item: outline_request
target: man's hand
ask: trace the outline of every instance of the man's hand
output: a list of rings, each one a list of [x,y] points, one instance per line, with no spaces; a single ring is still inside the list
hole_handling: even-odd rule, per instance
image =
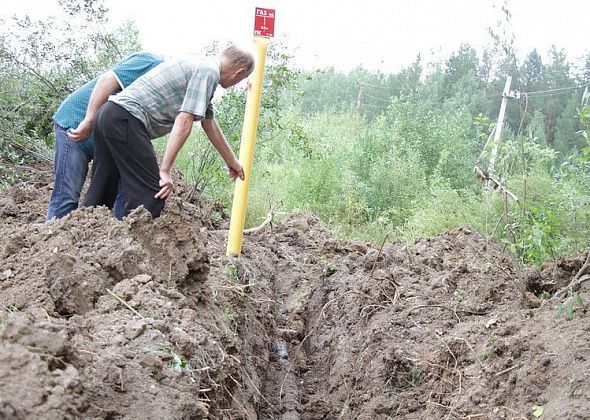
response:
[[[172,180],[168,172],[160,170],[160,179],[159,184],[161,188],[160,191],[153,197],[165,200],[171,195],[173,190],[173,185]]]
[[[67,132],[68,137],[73,141],[80,142],[86,140],[90,135],[92,131],[93,127],[93,123],[85,119],[79,124],[77,128]]]
[[[245,176],[244,174],[244,170],[242,166],[239,162],[239,161],[234,159],[232,163],[228,165],[229,173],[230,178],[234,181],[239,177],[243,181]]]

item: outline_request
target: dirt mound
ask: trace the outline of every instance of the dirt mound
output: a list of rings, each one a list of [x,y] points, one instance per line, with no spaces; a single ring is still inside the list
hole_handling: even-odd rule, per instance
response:
[[[0,418],[105,418],[271,418],[294,419],[331,418],[530,418],[534,413],[545,418],[587,418],[590,407],[590,343],[586,290],[561,298],[542,299],[562,287],[584,264],[581,257],[522,273],[501,249],[467,227],[411,244],[397,243],[382,245],[336,239],[324,223],[311,215],[297,215],[270,229],[246,235],[241,258],[225,257],[226,230],[214,230],[223,224],[209,222],[212,210],[176,199],[169,202],[164,215],[153,222],[142,208],[119,223],[104,209],[81,209],[61,220],[43,224],[43,215],[49,189],[41,183],[12,191],[0,212]]]

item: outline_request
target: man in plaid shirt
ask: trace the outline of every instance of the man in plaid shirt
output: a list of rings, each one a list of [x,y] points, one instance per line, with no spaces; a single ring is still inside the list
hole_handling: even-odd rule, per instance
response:
[[[153,217],[159,217],[167,198],[172,194],[173,186],[170,171],[178,153],[190,134],[194,121],[199,121],[210,141],[228,165],[230,179],[244,178],[244,171],[214,117],[211,101],[218,84],[225,88],[235,85],[250,75],[254,67],[254,60],[251,54],[235,46],[230,46],[213,58],[188,58],[167,60],[138,79],[118,95],[110,97],[108,102],[98,110],[94,126],[95,150],[91,182],[84,202],[85,206],[105,205],[112,208],[117,192],[117,185],[119,178],[123,184],[126,197],[124,215],[143,204]],[[159,168],[151,140],[170,133],[164,157]]]

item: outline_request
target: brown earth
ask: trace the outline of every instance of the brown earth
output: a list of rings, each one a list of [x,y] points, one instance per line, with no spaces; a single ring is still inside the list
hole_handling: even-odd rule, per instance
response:
[[[399,242],[383,245],[337,239],[323,222],[311,215],[294,215],[279,224],[245,237],[241,258],[225,257],[227,222],[215,207],[171,199],[163,216],[153,221],[141,208],[119,223],[104,209],[81,209],[59,221],[43,224],[51,174],[43,173],[27,186],[5,191],[0,213],[0,418],[13,419],[389,419],[531,419],[590,419],[590,330],[587,289],[568,297],[539,299],[567,285],[584,264],[583,256],[549,264],[538,270],[520,268],[501,248],[467,227],[407,245]]]

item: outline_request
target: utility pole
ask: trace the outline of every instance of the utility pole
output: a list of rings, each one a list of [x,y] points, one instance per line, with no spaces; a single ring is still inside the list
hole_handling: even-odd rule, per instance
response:
[[[488,168],[488,175],[493,176],[495,168],[495,162],[497,157],[499,145],[503,128],[507,102],[509,96],[512,77],[511,76],[507,76],[504,89],[502,96],[502,100],[494,135],[494,142],[491,156]]]
[[[359,110],[360,108],[362,98],[364,91],[364,87],[363,83],[360,83],[359,93],[358,93],[356,105],[356,109]]]

